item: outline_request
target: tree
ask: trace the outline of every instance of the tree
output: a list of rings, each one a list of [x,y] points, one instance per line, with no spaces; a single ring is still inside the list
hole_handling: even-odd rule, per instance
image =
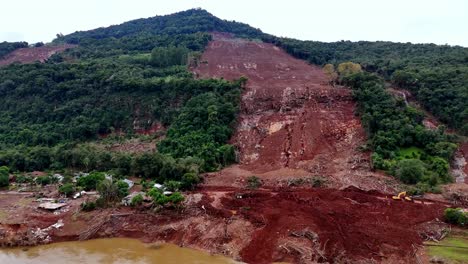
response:
[[[329,80],[329,83],[333,85],[334,86],[336,81],[338,77],[338,75],[333,64],[326,64],[325,66],[324,64],[323,70],[327,76]]]
[[[117,185],[119,192],[119,197],[122,198],[128,195],[129,193],[129,187],[128,183],[125,182],[121,180],[119,180],[118,182],[117,180]]]
[[[0,187],[5,187],[9,186],[9,168],[6,166],[1,166],[0,169]]]
[[[395,174],[403,183],[410,184],[415,184],[422,180],[422,179],[426,174],[426,169],[425,164],[421,160],[415,159],[406,159],[399,161],[396,166],[397,166],[395,173]]]
[[[460,208],[447,208],[444,212],[444,214],[445,220],[449,223],[457,225],[464,226],[467,224],[468,224],[468,213],[462,212],[464,211]]]
[[[346,77],[353,74],[362,72],[362,69],[360,64],[351,62],[343,62],[338,65],[337,70],[339,74],[340,78]]]
[[[119,201],[120,201],[121,194],[118,185],[111,179],[105,179],[98,183],[97,187],[97,191],[98,191],[100,195],[100,199],[102,199],[104,205],[107,206],[115,203]]]
[[[130,204],[133,208],[134,207],[138,206],[142,204],[144,199],[142,195],[140,194],[138,194],[132,198],[130,202]]]
[[[94,190],[98,187],[96,186],[105,179],[105,174],[101,172],[93,172],[89,174],[90,175],[80,177],[77,182],[77,185],[82,187],[87,191]]]
[[[74,185],[71,183],[67,183],[59,187],[59,193],[61,193],[68,197],[72,195],[75,191]]]

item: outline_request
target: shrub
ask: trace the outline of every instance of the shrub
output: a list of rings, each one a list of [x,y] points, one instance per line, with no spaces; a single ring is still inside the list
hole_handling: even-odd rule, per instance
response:
[[[16,182],[19,183],[29,183],[33,181],[31,177],[29,177],[22,175],[20,175],[16,177]]]
[[[72,195],[74,193],[75,189],[73,184],[71,183],[67,183],[63,185],[59,188],[59,192],[63,194],[68,197]]]
[[[120,180],[118,181],[117,182],[117,186],[119,194],[119,197],[122,198],[128,195],[129,193],[129,189],[128,191],[129,185],[127,183],[121,180]]]
[[[180,190],[182,186],[182,183],[178,181],[169,180],[171,181],[166,181],[164,184],[164,185],[167,189],[167,190],[171,191],[176,192]]]
[[[108,206],[106,205],[112,204],[119,201],[121,196],[120,197],[121,194],[117,183],[114,182],[110,179],[105,179],[97,184],[97,191],[98,191],[100,195],[100,199],[102,199],[102,202],[103,206]]]
[[[200,184],[200,180],[199,176],[195,173],[186,173],[182,176],[181,187],[186,190],[190,190],[194,188],[199,182]]]
[[[9,168],[5,166],[1,166],[3,167],[0,167],[0,187],[5,187],[9,186]]]
[[[95,190],[97,187],[98,183],[102,182],[105,178],[105,177],[104,173],[100,172],[93,172],[86,176],[82,176],[82,177],[78,179],[77,185],[83,187],[86,191]]]
[[[449,223],[456,225],[465,226],[468,222],[468,213],[463,212],[461,208],[447,208],[444,213],[445,220]]]
[[[91,211],[95,209],[96,207],[96,203],[91,201],[90,202],[86,201],[88,202],[83,202],[81,205],[81,209],[84,211]]]
[[[139,194],[135,196],[131,199],[130,204],[133,207],[141,205],[143,202],[143,196],[140,194]]]
[[[162,193],[162,191],[156,188],[152,188],[148,193],[149,196],[152,197],[154,203],[158,205],[163,206],[169,202],[169,198]]]
[[[426,170],[425,165],[421,160],[415,159],[405,159],[400,161],[399,161],[396,166],[395,174],[403,183],[410,184],[415,184],[421,181],[421,180],[424,176],[426,174]]]
[[[44,186],[49,184],[53,181],[52,180],[50,176],[40,176],[36,178],[36,183],[41,185]]]
[[[259,188],[262,184],[261,180],[256,176],[250,176],[247,180],[248,183],[247,187],[251,189],[255,189]]]
[[[185,198],[180,192],[176,192],[174,193],[169,196],[169,200],[174,206],[178,206],[181,202],[185,200]]]

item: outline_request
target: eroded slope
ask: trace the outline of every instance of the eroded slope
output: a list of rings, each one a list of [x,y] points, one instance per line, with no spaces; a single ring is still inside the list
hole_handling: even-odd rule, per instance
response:
[[[205,78],[211,77],[233,79],[243,76],[248,78],[247,86],[242,97],[242,106],[235,134],[231,140],[239,151],[239,164],[207,177],[208,183],[216,185],[235,184],[244,176],[257,175],[267,182],[276,183],[280,180],[289,177],[326,176],[335,187],[354,185],[364,189],[381,188],[389,184],[382,184],[383,179],[391,180],[382,175],[369,171],[369,154],[357,150],[365,141],[365,135],[359,119],[354,113],[355,107],[350,90],[343,87],[333,87],[328,84],[327,78],[321,69],[294,58],[272,44],[236,39],[224,34],[214,34],[214,39],[203,54],[200,65],[194,71],[198,77]]]

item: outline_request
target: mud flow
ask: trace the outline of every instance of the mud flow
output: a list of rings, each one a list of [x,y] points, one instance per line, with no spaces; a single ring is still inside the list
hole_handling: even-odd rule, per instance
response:
[[[194,71],[199,78],[223,78],[232,80],[244,76],[249,79],[242,96],[241,112],[235,134],[231,140],[238,150],[239,164],[228,168],[208,179],[209,184],[219,185],[234,184],[237,178],[247,175],[257,175],[273,185],[279,180],[289,177],[302,177],[314,175],[326,176],[335,187],[354,185],[364,189],[387,188],[388,184],[381,183],[385,178],[388,182],[392,180],[383,175],[371,172],[369,166],[369,153],[357,150],[365,141],[365,135],[358,116],[355,115],[355,104],[352,99],[351,92],[348,88],[339,86],[334,87],[330,85],[326,76],[320,68],[294,58],[272,44],[237,39],[221,34],[214,34],[214,40],[209,45],[203,55],[200,64]]]

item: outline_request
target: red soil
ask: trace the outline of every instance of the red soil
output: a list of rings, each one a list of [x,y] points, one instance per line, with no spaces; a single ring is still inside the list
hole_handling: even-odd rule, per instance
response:
[[[201,78],[213,77],[233,79],[245,76],[249,79],[242,97],[241,112],[235,134],[230,141],[238,148],[240,165],[236,165],[208,178],[208,184],[220,185],[235,184],[236,178],[256,175],[273,184],[277,181],[289,177],[302,177],[314,175],[327,176],[335,187],[354,185],[364,189],[380,189],[393,180],[380,174],[371,172],[369,168],[369,153],[363,153],[356,149],[365,142],[365,135],[358,117],[354,114],[355,106],[349,89],[342,87],[333,87],[328,84],[327,77],[320,68],[294,58],[271,44],[235,39],[225,35],[214,34],[214,41],[210,42],[202,57],[202,63],[193,71]]]
[[[444,206],[437,204],[428,205],[394,201],[389,197],[364,192],[357,189],[352,188],[344,191],[326,189],[306,190],[287,190],[275,192],[248,192],[243,194],[241,199],[237,199],[233,193],[230,198],[223,198],[224,208],[234,210],[254,224],[258,228],[254,233],[250,242],[241,252],[242,259],[252,263],[269,263],[273,261],[290,261],[299,262],[298,256],[311,258],[308,260],[335,262],[341,255],[345,255],[347,260],[372,259],[380,261],[392,255],[397,255],[403,258],[410,257],[412,246],[421,244],[422,240],[418,233],[418,225],[431,220],[440,216]],[[305,230],[309,231],[317,235],[316,241],[312,241],[304,237],[295,238],[305,243],[297,249],[288,246],[293,245],[293,233],[299,234]],[[321,256],[317,249],[324,251]],[[309,254],[298,254],[302,252],[309,252]],[[289,250],[298,255],[290,254]]]
[[[15,62],[26,63],[32,63],[36,61],[43,62],[51,56],[56,53],[61,52],[67,49],[76,46],[74,45],[67,44],[63,45],[53,46],[48,46],[25,48],[21,48],[16,50],[5,56],[5,58],[0,60],[0,66],[7,65]]]

